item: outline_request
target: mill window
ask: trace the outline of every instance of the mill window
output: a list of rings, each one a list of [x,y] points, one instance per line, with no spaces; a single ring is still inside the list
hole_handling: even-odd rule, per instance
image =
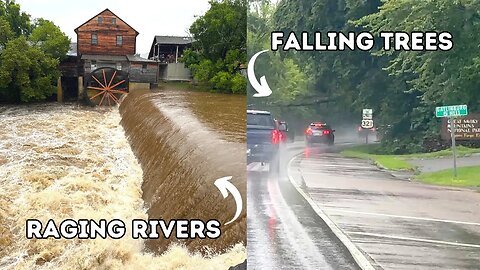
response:
[[[123,36],[119,35],[117,35],[116,44],[118,46],[122,46],[123,44]]]
[[[91,44],[94,45],[98,45],[98,38],[97,34],[92,34],[91,37]]]

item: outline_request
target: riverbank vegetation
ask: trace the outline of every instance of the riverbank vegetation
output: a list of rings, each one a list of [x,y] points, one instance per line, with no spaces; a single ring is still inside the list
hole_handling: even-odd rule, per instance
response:
[[[68,51],[70,42],[69,38],[56,26],[52,22],[42,19],[31,20],[30,15],[21,11],[20,5],[12,1],[8,1],[0,0],[0,102],[11,102],[15,103],[22,102],[40,101],[48,98],[54,94],[56,90],[56,82],[60,74],[58,67],[60,60],[65,56]]]
[[[241,74],[241,70],[246,64],[246,46],[247,0],[224,0],[218,1],[212,0],[210,3],[211,7],[204,15],[199,17],[190,27],[190,32],[194,39],[193,48],[185,51],[182,60],[186,65],[191,70],[195,80],[200,83],[208,84],[215,92],[242,94],[246,94],[247,81],[244,75]]]
[[[471,112],[480,111],[480,102],[478,86],[480,82],[480,60],[477,46],[480,41],[479,31],[480,3],[474,0],[458,1],[441,0],[437,1],[394,0],[384,1],[288,0],[279,1],[277,6],[265,0],[252,0],[248,23],[249,55],[270,48],[270,31],[297,32],[299,37],[301,31],[326,33],[330,31],[353,32],[369,31],[377,35],[382,31],[449,31],[453,36],[453,49],[445,52],[435,51],[381,51],[379,41],[374,50],[367,52],[360,51],[318,52],[283,52],[269,53],[257,61],[258,68],[275,91],[269,100],[250,100],[254,103],[277,107],[279,111],[299,115],[304,119],[314,115],[329,119],[347,119],[351,122],[360,123],[362,108],[373,108],[375,124],[384,132],[381,149],[383,153],[403,154],[436,151],[448,147],[448,143],[440,139],[440,119],[434,118],[435,107],[443,105],[467,104]]]

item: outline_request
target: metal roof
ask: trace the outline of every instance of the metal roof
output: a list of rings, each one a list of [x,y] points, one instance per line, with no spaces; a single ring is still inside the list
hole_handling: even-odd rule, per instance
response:
[[[155,43],[161,44],[165,44],[182,45],[190,44],[193,42],[193,38],[189,37],[175,36],[155,36]]]

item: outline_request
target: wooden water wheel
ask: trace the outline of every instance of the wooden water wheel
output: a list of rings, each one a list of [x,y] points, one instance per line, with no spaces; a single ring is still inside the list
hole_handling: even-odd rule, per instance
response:
[[[128,74],[129,73],[112,68],[107,67],[103,67],[92,71],[87,81],[86,93],[87,101],[94,105],[105,106],[110,106],[119,104],[122,99],[122,96],[128,93]]]

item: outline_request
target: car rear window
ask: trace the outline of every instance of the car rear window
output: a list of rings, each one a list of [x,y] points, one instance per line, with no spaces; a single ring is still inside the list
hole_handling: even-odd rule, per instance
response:
[[[247,125],[256,126],[265,126],[274,127],[274,123],[272,118],[271,115],[263,114],[247,114]]]

